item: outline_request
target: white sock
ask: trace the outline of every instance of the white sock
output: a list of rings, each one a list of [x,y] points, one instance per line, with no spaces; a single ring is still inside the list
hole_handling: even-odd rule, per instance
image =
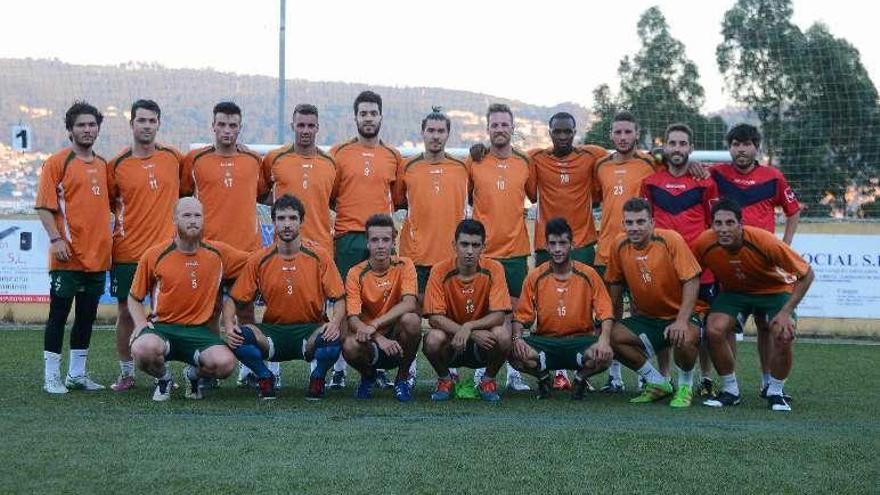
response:
[[[192,366],[187,366],[186,369],[186,375],[187,379],[191,380],[195,380],[199,379],[198,371],[196,367]]]
[[[48,351],[44,351],[44,380],[54,376],[60,376],[61,354]]]
[[[239,374],[239,379],[244,379],[247,375],[252,374],[252,371],[247,366],[242,363],[240,363]]]
[[[72,377],[79,377],[85,375],[86,371],[86,364],[88,353],[88,349],[70,349],[70,355],[68,375]]]
[[[568,375],[566,370],[556,370],[556,376],[560,376],[560,375],[565,377],[568,378]]]
[[[166,362],[164,369],[163,377],[162,375],[159,380],[171,380],[172,378],[171,370],[167,363]]]
[[[771,376],[769,379],[767,395],[769,396],[776,395],[782,395],[785,381],[784,379],[777,379]]]
[[[685,371],[677,367],[678,383],[679,387],[685,386],[689,386],[689,387],[693,385],[693,374],[694,372],[693,367],[691,370]]]
[[[315,360],[313,360],[309,362],[309,369],[310,373],[314,372],[317,366],[317,361]],[[335,369],[335,363],[334,365],[334,371]]]
[[[636,371],[638,375],[644,378],[648,383],[655,384],[661,384],[665,382],[663,375],[653,366],[649,360],[646,360],[644,365]]]
[[[410,366],[409,370],[409,374],[412,376],[416,376],[417,374],[417,361],[415,360],[414,359]]]
[[[608,373],[613,383],[618,384],[622,383],[622,370],[621,363],[614,359],[608,369]]]
[[[762,372],[762,388],[768,386],[771,382],[771,376],[769,372]]]
[[[281,368],[281,363],[279,362],[274,362],[270,361],[265,363],[267,367],[276,377],[280,376]]]
[[[119,363],[122,376],[134,376],[134,364],[132,360],[124,361],[120,360]]]
[[[335,371],[341,371],[345,372],[347,367],[347,364],[344,359],[342,355],[340,353],[340,355],[333,367],[334,372]]]
[[[728,375],[722,375],[719,377],[722,383],[722,390],[736,396],[740,395],[739,389],[735,373],[732,373]]]

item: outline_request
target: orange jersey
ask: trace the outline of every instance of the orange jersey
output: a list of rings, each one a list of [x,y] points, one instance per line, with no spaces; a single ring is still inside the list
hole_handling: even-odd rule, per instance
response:
[[[261,159],[253,152],[237,152],[230,156],[218,155],[213,145],[205,148],[191,151],[184,159],[181,187],[181,195],[194,195],[202,202],[204,210],[204,226],[205,237],[225,242],[239,249],[251,252],[261,248],[261,235],[256,210],[256,198],[266,192],[267,188],[261,172]]]
[[[721,285],[722,291],[750,294],[768,294],[792,292],[794,281],[806,275],[809,270],[809,264],[790,247],[771,233],[757,227],[743,226],[743,245],[733,254],[717,243],[717,236],[713,230],[707,230],[699,236],[693,247],[693,252],[702,266],[711,270]]]
[[[572,273],[564,280],[557,278],[552,271],[551,263],[545,263],[529,273],[525,280],[521,296],[513,319],[526,326],[535,323],[531,331],[533,335],[557,337],[588,335],[594,335],[594,320],[602,321],[613,318],[612,306],[608,292],[601,278],[593,268],[585,264],[571,260]]]
[[[368,323],[385,314],[392,308],[401,302],[404,296],[417,297],[417,276],[415,268],[411,260],[407,258],[393,257],[389,269],[382,273],[378,273],[373,270],[368,259],[354,266],[348,273],[346,281],[346,307],[348,316],[358,316],[363,322]]]
[[[626,285],[632,295],[635,313],[655,318],[666,319],[673,319],[677,317],[682,301],[682,284],[700,275],[701,269],[682,236],[675,231],[663,229],[655,229],[653,235],[644,249],[638,249],[622,234],[616,239],[608,261],[605,279],[608,283]],[[704,305],[698,304],[694,311],[701,313],[706,309]]]
[[[204,325],[212,316],[222,280],[236,278],[248,259],[248,253],[236,249],[222,242],[202,241],[199,249],[193,254],[182,253],[174,240],[150,247],[140,259],[129,294],[135,299],[142,302],[147,295],[151,296],[153,314],[158,322],[186,325]]]
[[[384,144],[380,141],[378,146],[369,146],[359,143],[356,138],[345,143],[337,145],[330,150],[330,154],[337,162],[337,172],[332,197],[335,202],[336,217],[335,222],[335,235],[340,236],[348,232],[365,232],[365,224],[369,216],[378,213],[392,214],[394,208],[392,194],[398,171],[402,165],[403,159],[397,150]]]
[[[587,246],[596,242],[596,229],[592,213],[594,168],[596,162],[607,154],[603,148],[591,145],[577,148],[563,158],[554,156],[551,149],[534,150],[529,153],[533,169],[527,191],[530,197],[536,197],[538,205],[537,220],[535,226],[535,250],[545,250],[545,225],[551,219],[557,217],[565,218],[571,227],[573,232],[572,245],[576,248]]]
[[[157,144],[154,153],[144,158],[134,157],[129,147],[111,161],[108,168],[111,204],[116,216],[115,229],[113,235],[113,263],[136,263],[147,249],[174,236],[175,232],[173,213],[179,196],[182,155],[175,149]]]
[[[490,153],[479,162],[473,162],[470,158],[466,161],[471,181],[473,204],[473,217],[486,225],[487,233],[484,255],[494,258],[505,258],[529,255],[531,250],[525,220],[524,209],[526,197],[526,186],[529,181],[531,169],[528,157],[514,149],[512,154],[506,158],[499,158]]]
[[[242,303],[251,303],[260,292],[266,304],[266,310],[262,319],[263,323],[284,324],[318,322],[324,320],[324,307],[327,300],[336,300],[344,297],[344,290],[339,272],[326,250],[316,246],[301,246],[299,251],[289,258],[280,255],[276,243],[252,253],[244,269],[231,289],[230,296],[236,301]]]
[[[601,204],[602,213],[598,247],[596,259],[596,265],[606,265],[615,238],[623,232],[623,204],[631,198],[639,196],[643,179],[655,172],[655,162],[651,156],[638,150],[632,159],[617,162],[618,153],[614,153],[597,162],[595,169],[595,184],[597,196],[601,198]]]
[[[421,154],[408,160],[400,172],[395,196],[397,204],[408,203],[408,214],[401,230],[400,251],[402,256],[410,257],[415,265],[430,266],[454,255],[453,247],[454,233],[459,222],[465,218],[468,198],[469,177],[465,164],[449,155],[437,162],[429,162]]]
[[[53,215],[56,227],[61,236],[69,243],[72,255],[69,261],[61,262],[49,254],[49,269],[94,272],[110,269],[112,242],[110,224],[110,205],[108,185],[108,165],[102,157],[95,155],[93,160],[87,163],[77,158],[72,148],[68,147],[50,156],[42,166],[36,200],[35,208],[50,211]]]
[[[304,204],[306,212],[300,234],[305,238],[316,242],[324,249],[332,252],[333,246],[331,231],[330,199],[336,177],[336,164],[330,156],[319,150],[317,154],[312,156],[306,156],[293,152],[293,145],[272,151],[263,158],[262,169],[264,180],[271,188],[273,201],[285,194],[290,194],[300,199]]]
[[[435,264],[431,270],[425,294],[424,307],[424,316],[443,315],[459,324],[480,319],[492,312],[511,312],[511,306],[503,266],[498,261],[482,256],[478,262],[476,273],[468,280],[462,280],[454,257]]]

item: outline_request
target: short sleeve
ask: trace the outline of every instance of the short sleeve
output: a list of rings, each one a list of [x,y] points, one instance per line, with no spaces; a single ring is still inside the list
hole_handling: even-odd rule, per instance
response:
[[[435,265],[431,270],[424,298],[424,315],[446,315],[447,309],[443,285],[443,271],[440,265]]]
[[[59,206],[57,192],[58,185],[62,179],[61,174],[61,165],[55,157],[51,157],[42,166],[41,172],[35,205],[35,209],[43,209],[55,212],[59,211]]]

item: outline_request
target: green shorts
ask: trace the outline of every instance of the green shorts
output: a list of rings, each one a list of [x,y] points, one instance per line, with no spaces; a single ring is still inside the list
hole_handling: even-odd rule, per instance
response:
[[[110,273],[110,295],[117,298],[119,302],[124,302],[128,297],[138,264],[136,263],[115,263],[111,266]]]
[[[527,262],[528,256],[518,256],[520,257],[502,258],[496,259],[503,265],[509,296],[518,298],[521,295],[522,287],[528,272],[528,266]]]
[[[595,243],[581,247],[572,249],[570,253],[570,258],[574,260],[588,265],[593,266],[595,259],[596,252],[595,247]],[[535,250],[535,265],[536,267],[550,260],[550,254],[545,250]]]
[[[527,344],[538,352],[541,370],[551,369],[555,370],[562,369],[577,370],[583,366],[583,355],[588,348],[598,341],[598,337],[592,336],[554,337],[531,335],[522,338]]]
[[[790,297],[790,293],[760,294],[762,295],[721,291],[711,305],[710,313],[724,313],[743,323],[749,314],[766,318],[769,322],[782,308]],[[795,321],[798,317],[793,311],[792,317]]]
[[[483,352],[473,339],[469,339],[466,344],[465,348],[459,353],[453,355],[451,360],[448,364],[449,367],[466,367],[475,369],[480,368],[485,368],[488,364],[488,362],[483,354]]]
[[[427,284],[430,276],[431,266],[417,265],[416,266],[418,290],[419,294],[423,294],[426,290]]]
[[[347,232],[334,240],[334,261],[344,282],[348,272],[352,267],[369,258],[369,253],[366,243],[366,236],[365,232]]]
[[[664,334],[666,327],[673,323],[675,319],[664,319],[656,318],[640,315],[635,315],[622,319],[619,323],[625,327],[641,339],[649,355],[652,356],[669,345]],[[690,316],[688,322],[694,325],[699,329],[702,325],[702,321],[701,316],[695,313]]]
[[[57,297],[70,298],[75,296],[79,293],[84,293],[88,295],[100,296],[104,293],[106,280],[106,272],[90,272],[66,270],[53,270],[49,272],[50,278],[50,295]]]
[[[143,330],[142,334],[155,334],[167,343],[166,360],[181,361],[199,367],[198,358],[200,353],[211,347],[219,345],[225,347],[225,342],[205,325],[184,325],[161,323],[154,323],[152,329],[148,327]]]
[[[301,324],[256,324],[257,328],[266,336],[269,341],[269,351],[268,360],[275,362],[298,360],[304,360],[307,342],[310,337],[321,324],[319,323],[305,323]]]

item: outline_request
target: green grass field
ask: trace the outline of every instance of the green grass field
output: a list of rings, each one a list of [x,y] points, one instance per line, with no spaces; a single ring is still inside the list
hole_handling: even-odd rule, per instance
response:
[[[354,376],[349,374],[349,388],[315,404],[304,400],[305,365],[284,363],[282,396],[276,401],[258,402],[253,391],[236,388],[230,379],[202,401],[187,401],[179,390],[168,403],[151,402],[152,381],[140,376],[137,389],[123,394],[74,392],[55,398],[42,392],[42,331],[34,329],[0,331],[0,372],[4,389],[0,396],[0,493],[240,493],[526,493],[531,494],[616,492],[633,493],[877,493],[880,488],[880,423],[878,419],[880,346],[802,343],[796,347],[794,374],[785,388],[795,396],[792,414],[771,413],[756,395],[759,382],[754,343],[740,343],[740,376],[745,399],[741,406],[723,411],[698,406],[678,411],[661,404],[630,406],[625,397],[590,394],[585,402],[571,402],[564,393],[541,403],[530,393],[507,394],[499,405],[472,401],[430,404],[430,367],[422,360],[416,403],[398,404],[389,392],[379,392],[371,402],[352,399]],[[108,386],[117,373],[112,331],[95,331],[89,368],[94,378]]]

